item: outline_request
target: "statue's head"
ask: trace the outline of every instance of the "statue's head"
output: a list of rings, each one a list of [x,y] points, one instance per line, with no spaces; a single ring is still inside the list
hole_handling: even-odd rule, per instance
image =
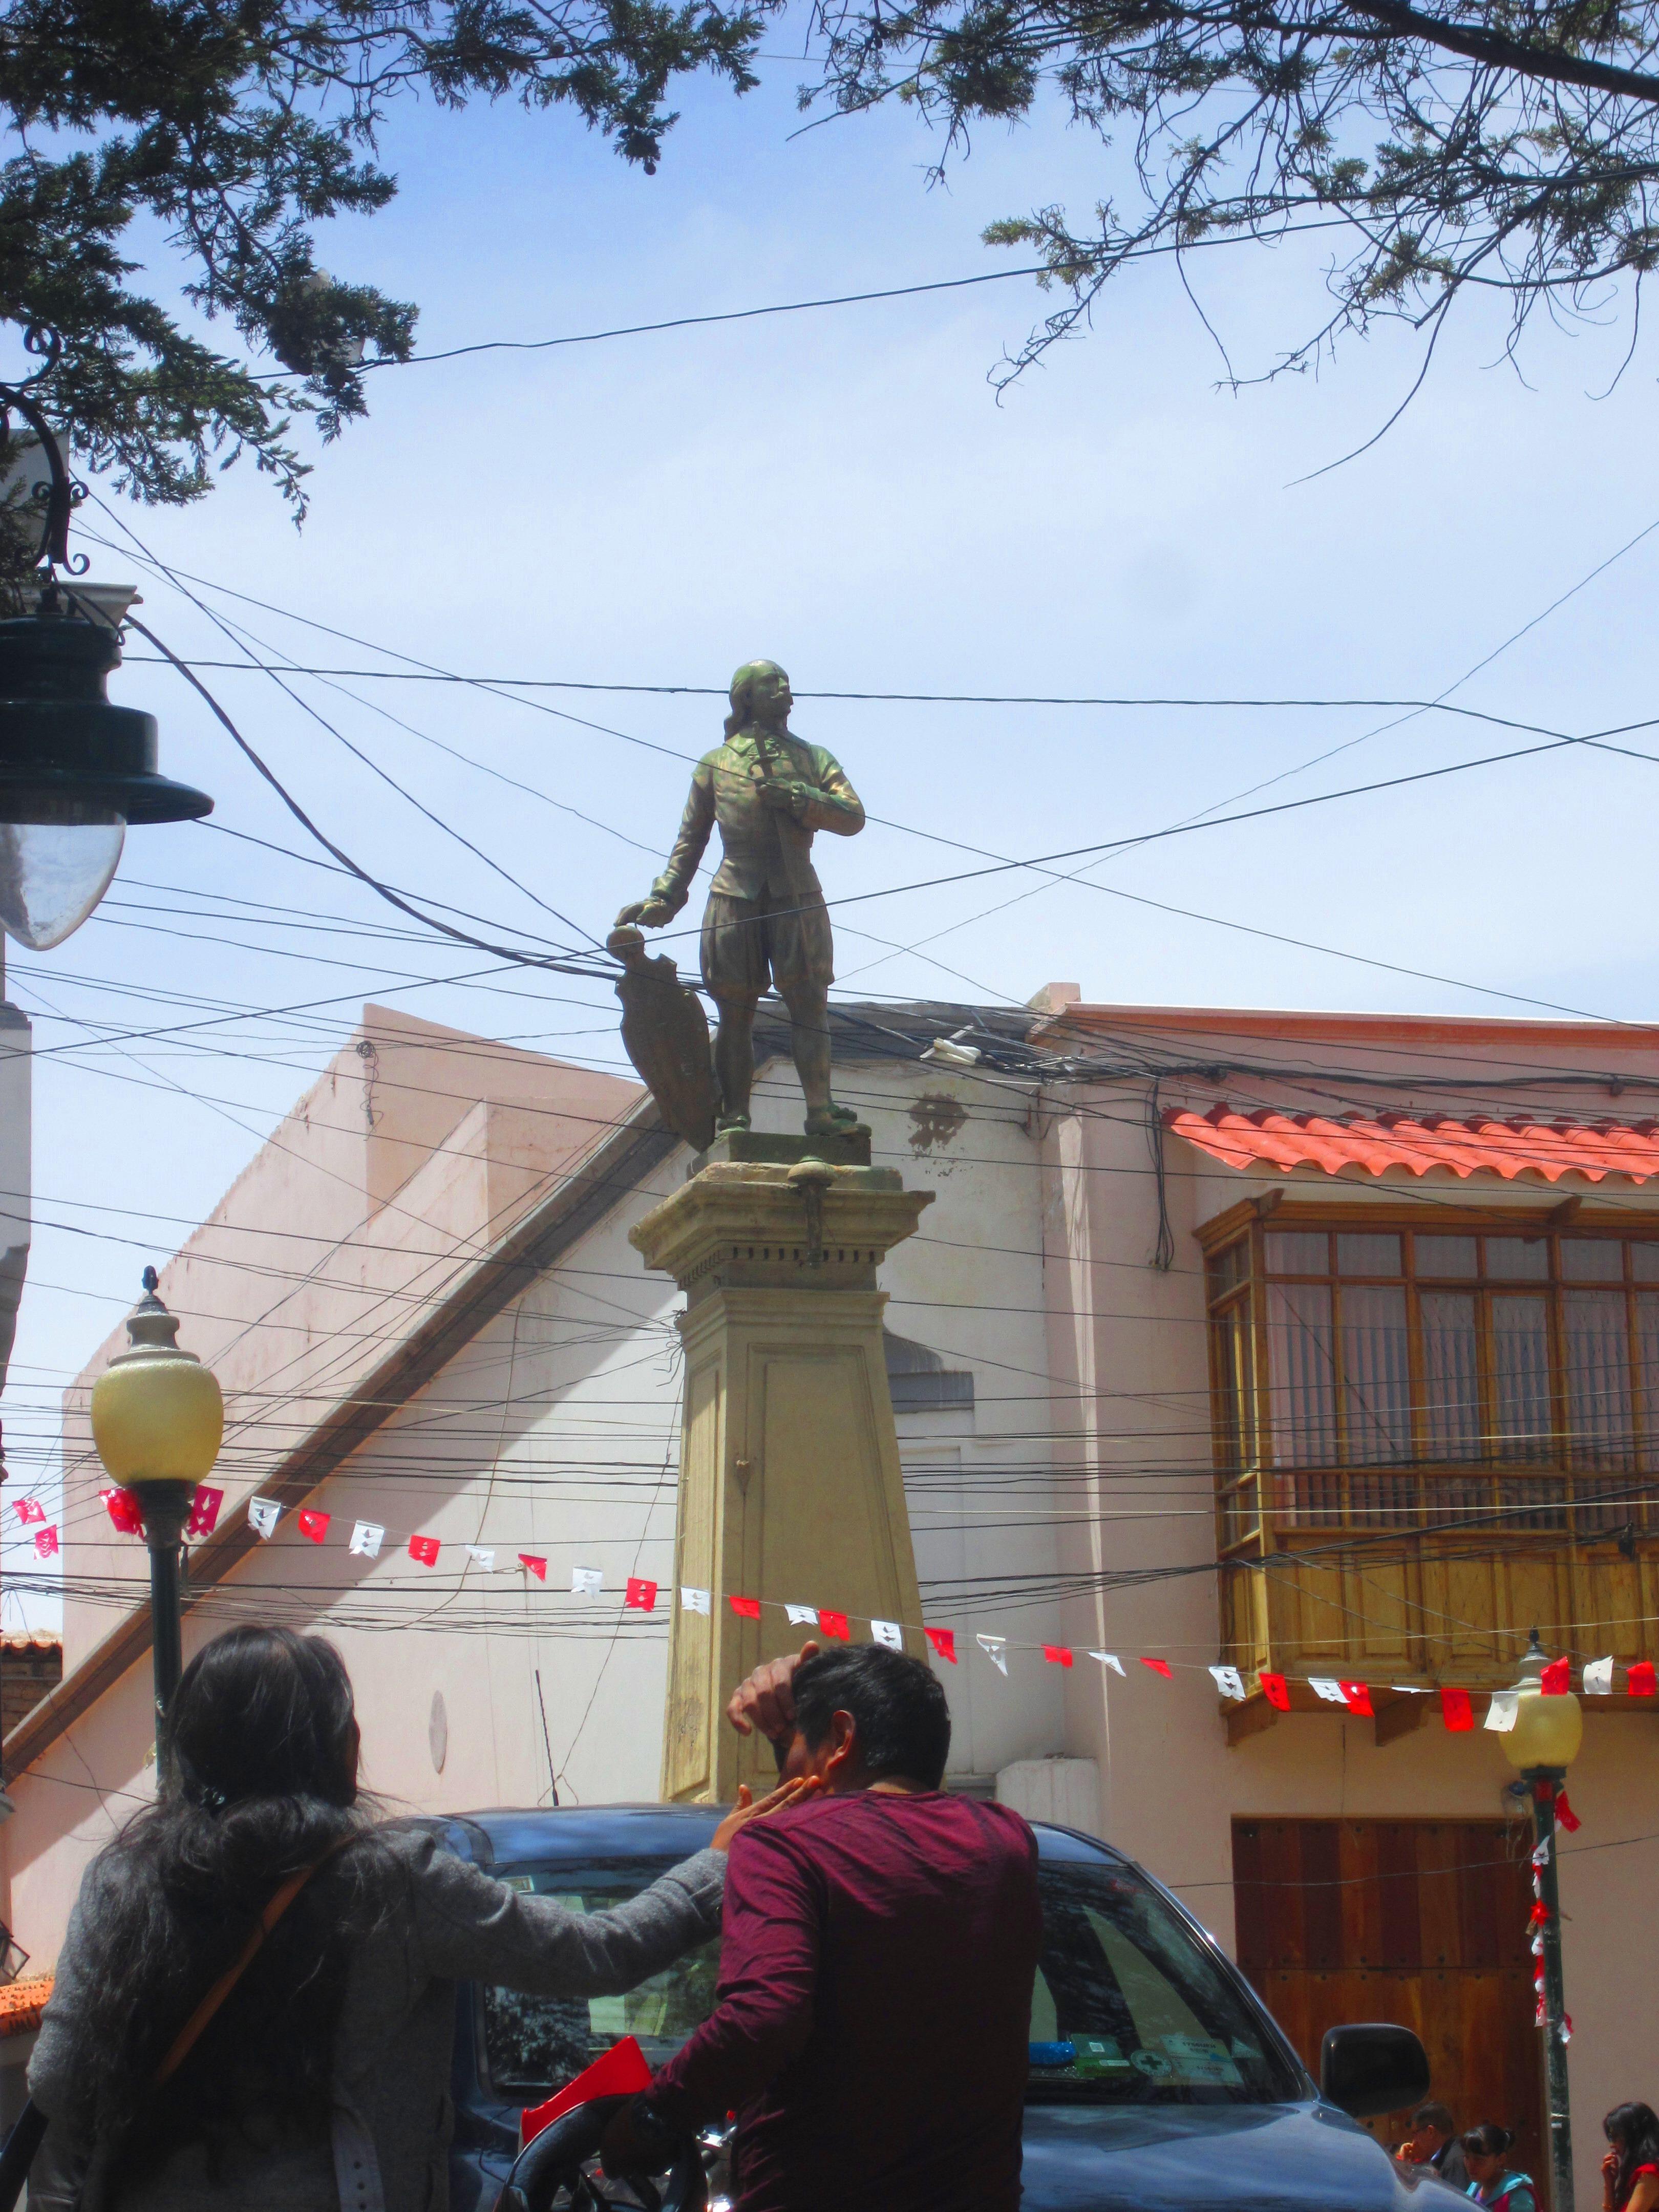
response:
[[[778,731],[785,728],[793,703],[787,674],[777,663],[766,659],[757,659],[744,664],[734,673],[730,688],[731,712],[726,720],[726,734],[729,738],[754,721]]]

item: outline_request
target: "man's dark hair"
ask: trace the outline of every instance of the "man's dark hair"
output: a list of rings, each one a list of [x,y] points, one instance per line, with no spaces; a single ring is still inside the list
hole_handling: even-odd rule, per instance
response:
[[[1431,2127],[1449,2137],[1455,2134],[1455,2124],[1451,2112],[1443,2102],[1429,2102],[1419,2106],[1413,2114],[1412,2124],[1413,2130],[1425,2127]]]
[[[823,1652],[801,1663],[793,1680],[796,1727],[815,1751],[829,1735],[834,1713],[843,1710],[854,1717],[862,1764],[872,1780],[899,1775],[934,1790],[941,1786],[951,1741],[951,1721],[943,1687],[922,1661],[873,1644]]]

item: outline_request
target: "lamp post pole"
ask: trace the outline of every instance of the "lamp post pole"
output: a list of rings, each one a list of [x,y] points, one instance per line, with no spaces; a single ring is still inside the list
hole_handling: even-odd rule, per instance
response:
[[[1565,2037],[1566,2024],[1557,1860],[1556,1796],[1565,1779],[1565,1768],[1540,1767],[1526,1770],[1522,1779],[1530,1785],[1540,1900],[1547,1916],[1541,1928],[1543,1978],[1541,2002],[1546,2100],[1551,2163],[1553,2212],[1575,2212],[1569,2087]]]
[[[164,1784],[172,1776],[167,1720],[182,1670],[182,1589],[181,1565],[184,1532],[191,1512],[195,1485],[185,1482],[149,1482],[143,1486],[141,1500],[150,1573],[154,1695],[158,1778]]]

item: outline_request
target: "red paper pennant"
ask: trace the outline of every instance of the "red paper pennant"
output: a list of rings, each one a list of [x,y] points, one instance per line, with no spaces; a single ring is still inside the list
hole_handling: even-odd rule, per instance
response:
[[[827,1640],[849,1641],[849,1630],[848,1616],[842,1613],[820,1609],[818,1618],[818,1626],[821,1636]]]
[[[627,1579],[624,1600],[625,1607],[648,1612],[654,1610],[659,1587],[654,1581],[631,1577]]]
[[[1278,1711],[1287,1711],[1291,1710],[1291,1699],[1286,1677],[1282,1673],[1262,1671],[1258,1677],[1262,1692],[1270,1705]]]
[[[39,1501],[32,1498],[20,1498],[13,1502],[20,1523],[25,1526],[46,1523],[45,1510]]]
[[[1071,1648],[1044,1644],[1043,1649],[1045,1660],[1049,1663],[1069,1668],[1073,1665],[1073,1655]]]
[[[937,1655],[952,1665],[958,1663],[956,1648],[955,1632],[947,1629],[924,1627],[924,1633]]]
[[[1571,1662],[1569,1657],[1564,1656],[1547,1663],[1541,1670],[1540,1690],[1544,1695],[1561,1695],[1569,1692],[1571,1683]]]
[[[761,1603],[759,1600],[744,1596],[728,1595],[728,1603],[733,1613],[742,1618],[758,1620],[761,1616]]]
[[[1373,1710],[1368,1685],[1362,1681],[1341,1681],[1340,1685],[1348,1711],[1361,1717],[1373,1717]]]
[[[546,1581],[547,1562],[544,1558],[520,1553],[517,1555],[520,1565],[529,1573],[543,1583]]]
[[[1659,1680],[1656,1674],[1656,1663],[1650,1661],[1638,1661],[1631,1664],[1627,1670],[1627,1687],[1629,1695],[1650,1698],[1659,1693]]]
[[[38,1557],[43,1560],[57,1556],[59,1550],[58,1532],[56,1525],[37,1529],[34,1538],[34,1547]]]
[[[630,2035],[621,2039],[556,2095],[537,2107],[524,2110],[520,2122],[520,2142],[524,2146],[568,2111],[599,2099],[638,2094],[650,2088],[653,2076],[636,2039]]]
[[[1549,1917],[1547,1908],[1540,1899],[1534,1902],[1528,1918],[1528,1927],[1541,1927],[1547,1924]]]
[[[1575,1832],[1582,1827],[1582,1821],[1571,1806],[1565,1788],[1558,1790],[1555,1802],[1556,1818],[1559,1825],[1569,1833]]]
[[[142,1516],[137,1502],[128,1491],[118,1488],[104,1490],[99,1493],[115,1529],[119,1533],[139,1534],[143,1533]]]
[[[417,1534],[410,1537],[408,1545],[408,1554],[418,1563],[428,1567],[436,1565],[440,1551],[440,1540],[428,1536]]]
[[[1440,1693],[1444,1724],[1449,1730],[1466,1732],[1474,1726],[1470,1693],[1466,1689],[1452,1686],[1443,1686]]]
[[[314,1543],[320,1545],[325,1541],[331,1518],[331,1514],[310,1510],[300,1510],[296,1515],[297,1525],[301,1534]]]
[[[1164,1678],[1170,1678],[1172,1674],[1171,1664],[1161,1659],[1142,1656],[1139,1662]]]
[[[190,1516],[185,1530],[186,1535],[203,1536],[211,1534],[216,1524],[224,1494],[222,1488],[198,1486],[194,1492]]]

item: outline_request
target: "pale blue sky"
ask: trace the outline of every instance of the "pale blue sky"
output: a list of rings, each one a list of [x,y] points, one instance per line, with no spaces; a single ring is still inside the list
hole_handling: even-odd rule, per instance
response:
[[[1120,280],[1086,341],[1061,347],[998,404],[986,373],[1042,309],[1025,282],[536,355],[486,356],[376,376],[373,416],[320,458],[303,536],[249,469],[193,511],[127,517],[169,563],[462,672],[720,685],[753,653],[783,660],[799,690],[1420,697],[1439,691],[1659,515],[1651,368],[1640,356],[1609,398],[1619,333],[1538,331],[1516,377],[1494,314],[1453,327],[1425,392],[1382,446],[1342,470],[1297,483],[1377,427],[1414,372],[1411,343],[1389,328],[1311,375],[1224,395],[1216,352],[1166,264]],[[930,191],[915,118],[878,114],[796,133],[793,64],[770,63],[749,100],[691,87],[659,176],[647,179],[561,114],[404,112],[385,145],[404,190],[386,214],[322,239],[325,265],[420,300],[422,347],[568,332],[997,267],[977,238],[985,221],[1054,198],[1079,210],[1117,181],[1094,143],[1054,123],[979,136],[969,161]],[[224,925],[216,894],[398,925],[364,893],[204,830],[135,831],[111,903],[56,954],[11,957],[12,994],[38,1017],[34,1253],[3,1418],[16,1476],[45,1476],[57,1391],[131,1302],[144,1259],[165,1260],[349,1029],[361,998],[474,965],[466,953]],[[1579,750],[1150,847],[1097,871],[1099,883],[1214,916],[1625,1020],[1654,1013],[1650,823],[1659,766]],[[880,825],[822,855],[830,895],[850,896],[975,865],[914,830],[1018,857],[1111,839],[1180,820],[1395,718],[1366,711],[1152,712],[803,702],[795,726],[842,759]],[[1032,889],[1029,876],[860,902],[840,919],[838,968],[848,990],[1021,1000],[1053,976],[1104,1000],[1503,1012],[1505,1002],[1166,915],[1085,887]],[[495,861],[596,935],[655,872],[684,796],[681,762],[478,691],[361,683],[361,698],[610,826],[610,834],[508,791],[335,690],[301,686],[317,708]],[[333,836],[395,880],[532,930],[559,927],[409,809],[261,675],[210,678],[246,732]],[[1465,704],[1577,733],[1658,713],[1650,670],[1659,532],[1456,696]],[[1325,311],[1316,252],[1207,255],[1193,278],[1241,370],[1260,370]],[[611,994],[514,976],[506,995],[454,986],[400,990],[396,1000],[443,1021],[616,1065]],[[166,768],[213,791],[225,826],[306,844],[175,676],[135,662],[113,688],[159,715]],[[1270,796],[1394,775],[1529,742],[1480,724],[1428,716],[1376,736]],[[691,757],[719,738],[719,702],[550,695],[568,713]],[[52,1012],[135,1029],[328,999],[301,1018],[254,1018],[94,1053]],[[228,656],[206,621],[163,581],[145,580],[143,614],[178,650]],[[264,641],[300,659],[367,667],[374,657],[225,600]],[[95,577],[132,576],[133,562],[94,549]]]

